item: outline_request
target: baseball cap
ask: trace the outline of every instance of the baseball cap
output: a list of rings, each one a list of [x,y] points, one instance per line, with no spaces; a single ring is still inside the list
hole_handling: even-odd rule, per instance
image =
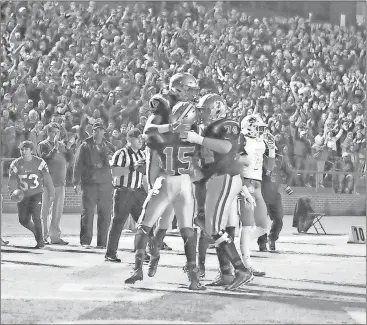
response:
[[[24,148],[30,148],[32,150],[34,149],[34,145],[33,142],[27,140],[22,142],[21,142],[19,146],[18,147],[20,150]]]
[[[136,128],[135,128],[131,130],[127,133],[127,137],[130,138],[138,138],[141,134],[140,130]]]
[[[105,130],[105,128],[103,124],[104,123],[99,122],[95,122],[93,125],[93,130],[100,128],[103,128],[101,129]]]

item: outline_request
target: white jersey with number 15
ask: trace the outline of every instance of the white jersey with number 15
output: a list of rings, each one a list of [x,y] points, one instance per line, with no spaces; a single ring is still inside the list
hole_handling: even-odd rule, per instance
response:
[[[245,135],[245,141],[244,148],[248,156],[249,161],[249,165],[244,167],[241,175],[245,178],[252,179],[260,181],[262,180],[262,176],[263,156],[266,150],[266,146],[264,141],[259,138],[252,138]]]

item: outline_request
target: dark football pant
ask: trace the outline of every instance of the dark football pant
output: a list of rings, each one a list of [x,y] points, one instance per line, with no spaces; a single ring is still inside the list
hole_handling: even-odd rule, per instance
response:
[[[24,197],[24,198],[21,202],[17,204],[18,208],[18,215],[20,224],[31,231],[34,235],[37,243],[43,242],[43,237],[41,217],[42,199],[42,193],[38,193],[28,197]]]
[[[81,220],[80,241],[81,245],[90,245],[93,237],[93,225],[95,208],[97,207],[97,213],[98,217],[97,224],[97,246],[106,246],[108,231],[111,219],[112,201],[112,184],[108,183],[104,184],[99,184],[87,185],[82,187],[82,209]]]
[[[119,241],[123,227],[124,226],[129,215],[131,214],[135,222],[137,222],[142,211],[143,205],[147,195],[143,188],[135,189],[131,189],[124,187],[114,189],[113,198],[113,217],[108,237],[106,256],[115,257],[116,255]]]
[[[280,233],[283,227],[283,220],[284,214],[282,201],[281,196],[278,192],[277,198],[274,199],[267,203],[265,198],[265,200],[269,216],[272,221],[272,223],[268,238],[272,241],[274,241],[278,240],[279,236]]]

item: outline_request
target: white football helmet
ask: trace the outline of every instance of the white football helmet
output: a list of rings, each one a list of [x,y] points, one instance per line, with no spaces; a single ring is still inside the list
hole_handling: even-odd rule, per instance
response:
[[[245,116],[241,122],[241,133],[242,133],[247,136],[254,138],[261,138],[268,130],[268,126],[261,118],[258,114],[253,114],[251,115]]]
[[[208,94],[207,94],[200,98],[198,104],[197,103],[197,108],[200,112],[204,123],[217,120],[226,117],[227,113],[227,106],[224,100],[220,95],[212,93]]]

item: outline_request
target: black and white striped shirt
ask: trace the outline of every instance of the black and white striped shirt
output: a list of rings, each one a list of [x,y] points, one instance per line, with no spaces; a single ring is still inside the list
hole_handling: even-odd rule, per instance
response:
[[[140,149],[136,152],[128,145],[123,148],[116,151],[112,158],[112,163],[111,167],[129,167],[133,166],[138,160],[146,158],[145,153]],[[113,177],[113,187],[125,187],[133,189],[140,188],[142,185],[143,174],[137,171],[130,171],[128,175],[123,176],[119,177]]]

